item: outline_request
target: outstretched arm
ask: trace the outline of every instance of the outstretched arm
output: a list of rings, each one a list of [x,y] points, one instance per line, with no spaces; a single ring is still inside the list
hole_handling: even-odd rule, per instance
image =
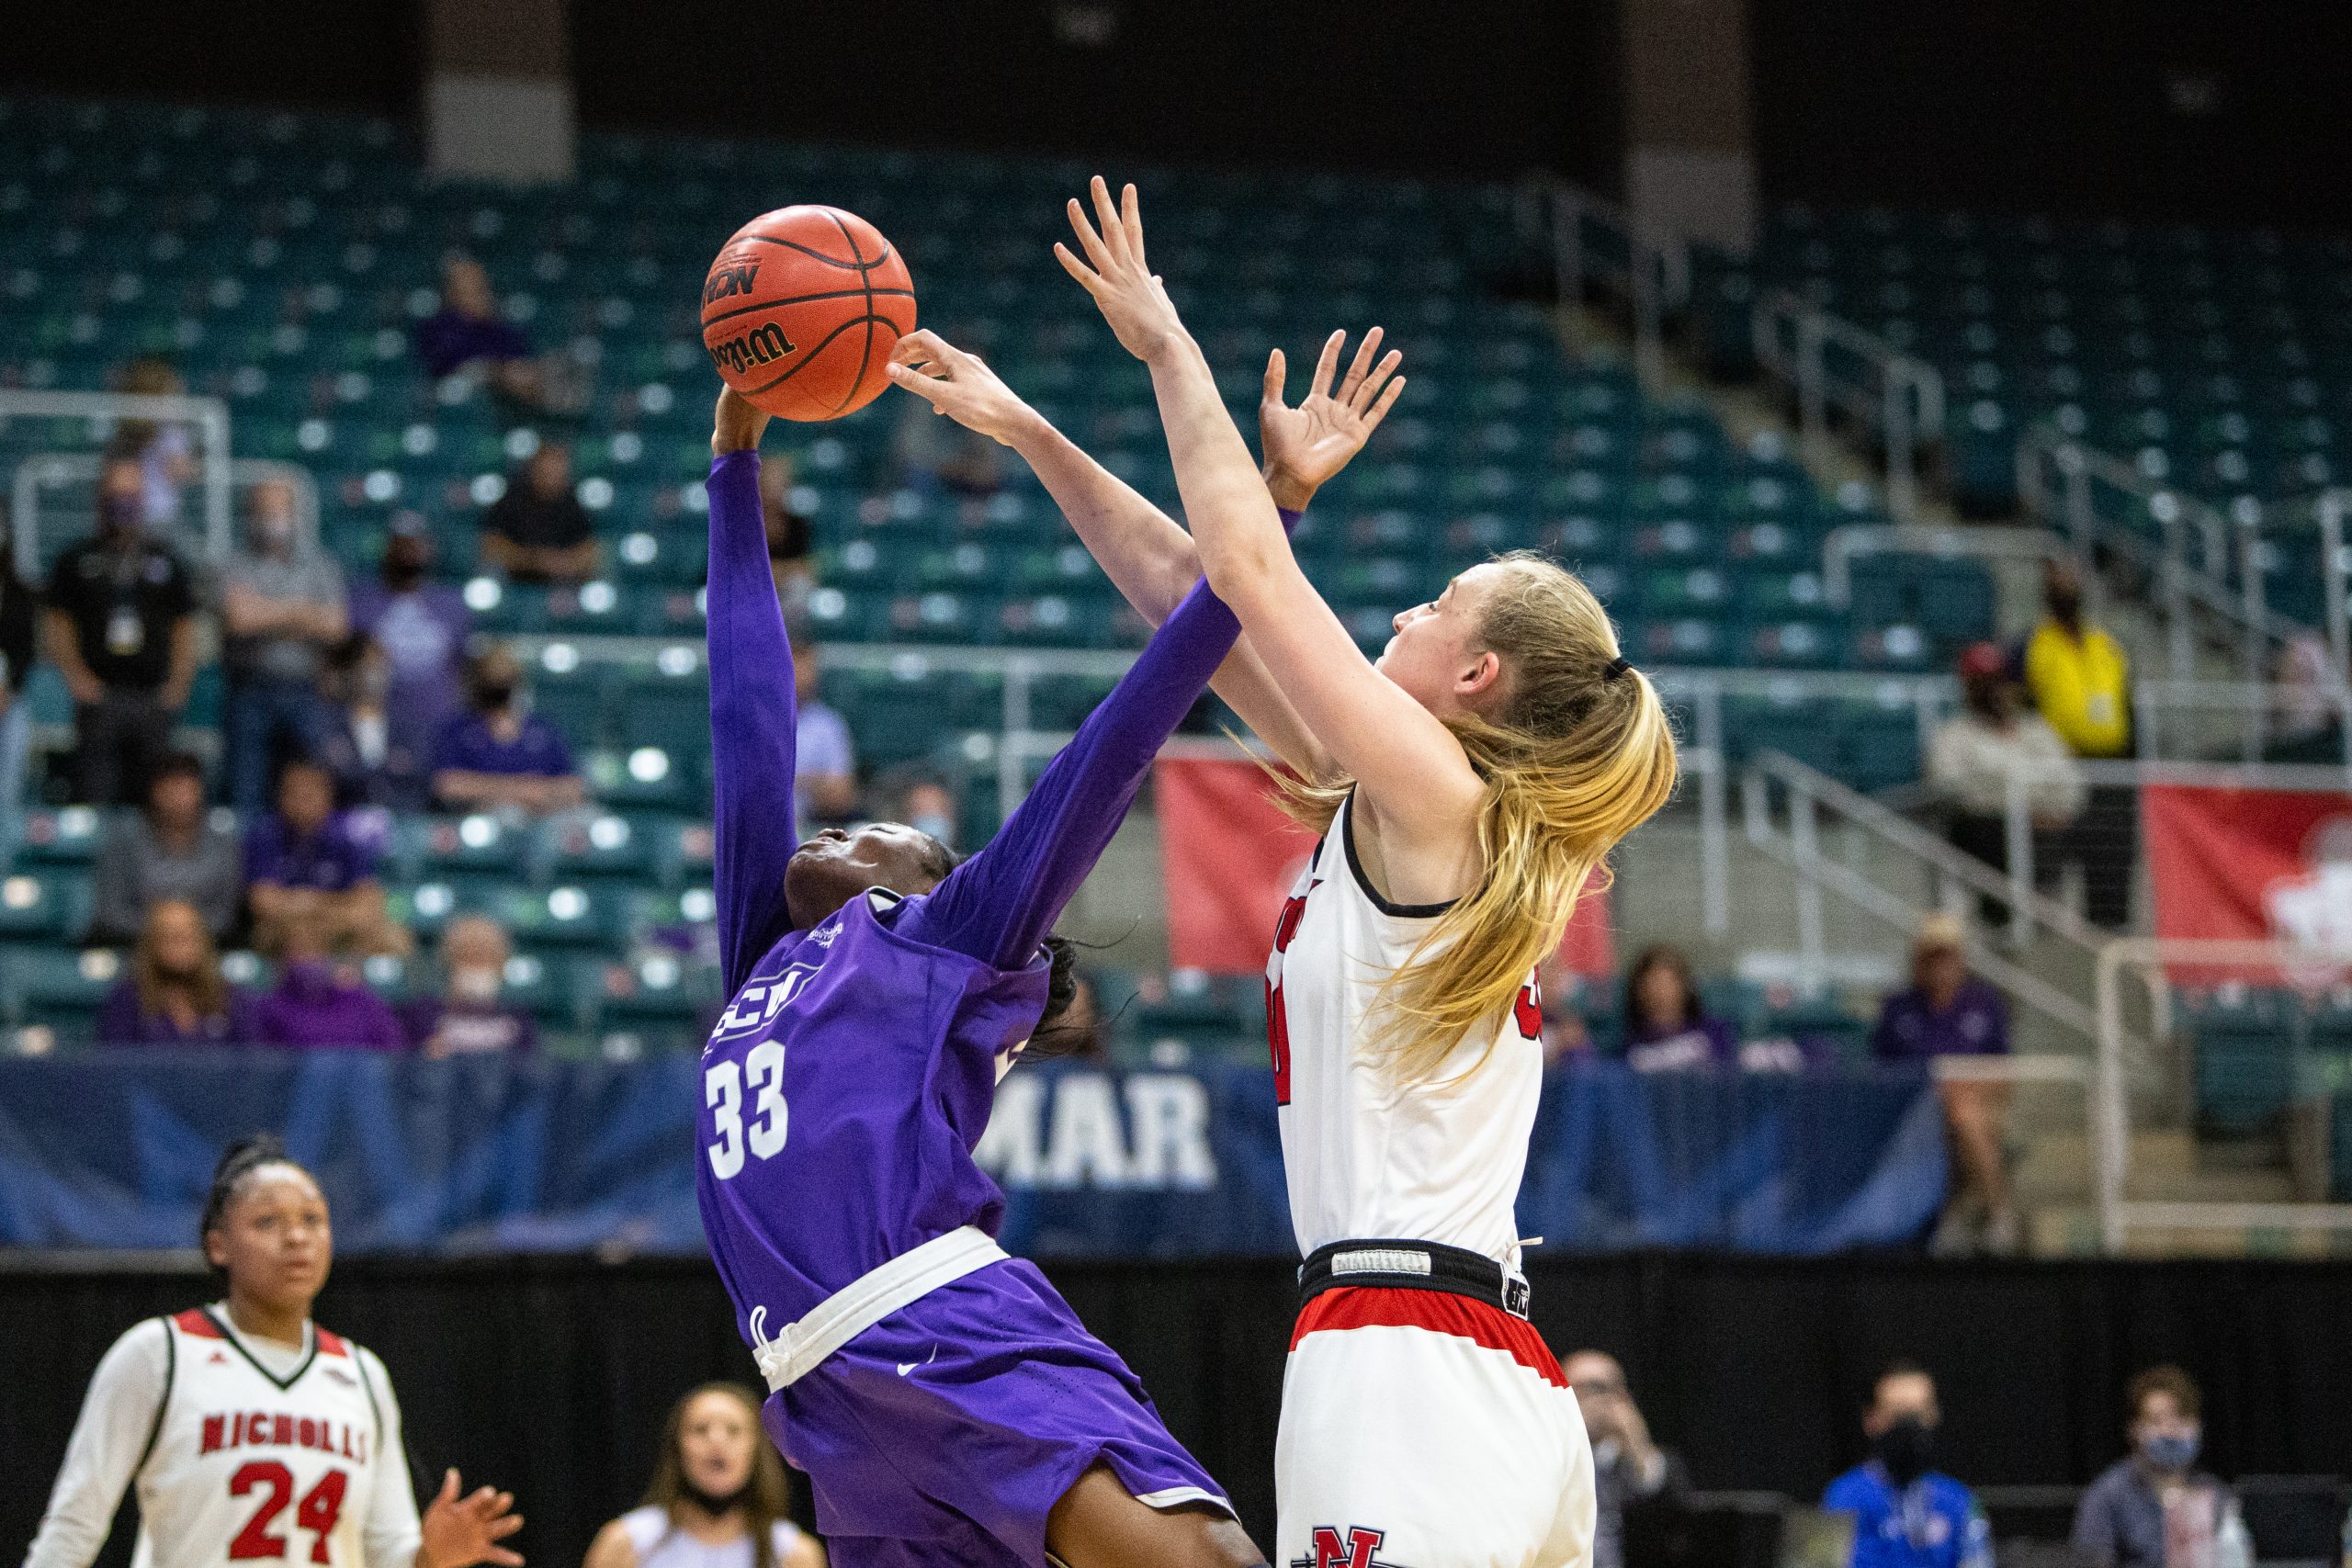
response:
[[[1238,623],[1202,581],[1196,583],[1107,697],[1094,709],[990,842],[909,909],[897,929],[910,937],[1012,969],[1028,963],[1119,827],[1162,744],[1201,694],[1238,636]]]
[[[1086,261],[1057,244],[1053,253],[1094,299],[1123,346],[1149,367],[1176,479],[1210,585],[1231,605],[1273,677],[1341,769],[1356,779],[1375,816],[1401,831],[1404,848],[1457,860],[1464,829],[1473,819],[1484,787],[1452,732],[1408,693],[1373,667],[1300,568],[1209,367],[1144,257],[1143,216],[1132,185],[1117,207],[1100,177],[1092,189],[1099,235],[1075,200],[1069,213]],[[1401,377],[1380,388],[1361,353],[1339,390],[1341,400],[1367,414],[1385,413],[1406,386]],[[1282,374],[1279,355],[1266,367],[1270,382]]]
[[[792,833],[797,717],[792,655],[768,559],[760,496],[757,443],[768,419],[729,389],[720,394],[715,420],[709,496],[709,559],[707,598],[715,811],[715,891],[725,988],[731,995],[788,925],[784,891],[784,869],[797,848]]]
[[[888,373],[898,384],[931,402],[939,412],[1013,449],[1029,464],[1080,538],[1136,612],[1156,627],[1202,575],[1193,539],[1179,525],[1073,443],[1003,383],[978,355],[956,349],[926,329],[901,339]],[[1328,758],[1245,638],[1236,645],[1210,685],[1284,762],[1306,777],[1322,777],[1332,771]],[[1303,479],[1290,481],[1285,524],[1294,526],[1316,487]]]

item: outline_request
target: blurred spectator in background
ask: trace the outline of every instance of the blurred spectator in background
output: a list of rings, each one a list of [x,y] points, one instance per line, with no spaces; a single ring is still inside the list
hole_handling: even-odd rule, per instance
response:
[[[940,774],[921,764],[905,764],[889,771],[875,784],[876,813],[879,819],[907,824],[952,850],[956,848],[958,832],[958,804],[953,789]]]
[[[256,950],[271,955],[289,951],[296,928],[309,932],[321,953],[404,954],[413,946],[409,931],[390,920],[377,872],[378,855],[346,816],[334,810],[334,779],[321,762],[297,758],[284,766],[278,781],[277,811],[254,819],[246,833],[245,865]]]
[[[541,445],[509,478],[504,491],[482,517],[481,545],[481,563],[516,582],[572,584],[589,580],[598,570],[599,551],[591,518],[574,491],[569,448],[551,440]]]
[[[428,757],[413,741],[396,734],[390,706],[392,666],[380,645],[363,634],[352,634],[330,653],[320,690],[331,715],[319,758],[334,775],[338,804],[345,807],[369,807],[401,814],[424,811],[430,804]]]
[[[148,536],[142,519],[142,482],[137,463],[118,458],[106,464],[99,481],[97,531],[57,558],[45,592],[44,641],[75,705],[74,797],[103,807],[141,802],[194,680],[197,649],[196,595],[188,571],[172,549]]]
[[[119,814],[108,821],[95,869],[93,921],[88,939],[95,944],[123,945],[139,940],[155,903],[168,898],[194,908],[212,942],[225,941],[235,929],[244,891],[243,856],[236,832],[212,821],[207,804],[203,764],[192,753],[173,752],[166,755],[153,776],[144,812]]]
[[[1670,944],[1651,945],[1637,955],[1626,977],[1623,1008],[1624,1057],[1636,1071],[1658,1071],[1734,1064],[1738,1056],[1736,1031],[1728,1021],[1708,1017],[1703,1010],[1687,956]]]
[[[2287,640],[2279,648],[2272,674],[2278,699],[2260,759],[2267,763],[2341,764],[2345,759],[2344,736],[2345,705],[2352,697],[2324,638],[2308,633]]]
[[[1929,1063],[1940,1057],[2007,1055],[2010,1049],[2008,1009],[2002,992],[1968,971],[1962,926],[1956,917],[1939,913],[1926,917],[1914,942],[1911,987],[1886,998],[1871,1038],[1872,1055],[1884,1063]],[[1962,1185],[1948,1206],[1939,1247],[1949,1250],[1968,1245],[1970,1226],[1982,1225],[1981,1241],[1989,1250],[2011,1251],[2018,1245],[2018,1220],[2010,1200],[2003,1141],[2010,1089],[2007,1083],[1941,1077],[1938,1083],[1951,1149]]]
[[[385,546],[379,581],[360,582],[350,594],[349,619],[353,631],[368,636],[381,647],[390,662],[390,684],[386,696],[389,742],[427,756],[446,719],[459,706],[466,644],[473,619],[456,586],[426,581],[434,553],[431,540],[419,523],[396,530]]]
[[[2245,1568],[2251,1559],[2250,1546],[2234,1498],[2224,1483],[2195,1467],[2201,1444],[2201,1394],[2195,1382],[2177,1366],[2149,1368],[2130,1380],[2126,1396],[2127,1436],[2132,1451],[2101,1474],[2079,1500],[2071,1540],[2078,1560],[2088,1568]]]
[[[406,1049],[407,1038],[397,1015],[384,1000],[342,975],[327,958],[322,931],[314,923],[296,921],[287,925],[277,985],[255,999],[253,1008],[254,1038],[256,1043],[310,1048]]]
[[[478,914],[453,918],[444,929],[439,948],[443,987],[440,995],[417,998],[404,1010],[403,1021],[411,1043],[428,1057],[487,1052],[526,1052],[537,1046],[536,1026],[530,1014],[498,1001],[512,951],[505,932],[495,921]]]
[[[283,755],[317,755],[328,736],[329,714],[317,686],[325,649],[342,639],[347,629],[343,578],[334,562],[300,534],[294,488],[281,480],[266,480],[251,491],[245,548],[232,555],[221,570],[222,625],[227,677],[224,733],[230,802],[246,818],[265,808],[274,765]]]
[[[1562,1366],[1585,1421],[1592,1452],[1597,1514],[1590,1568],[1623,1568],[1623,1517],[1645,1505],[1683,1506],[1690,1491],[1687,1471],[1678,1456],[1656,1444],[1630,1392],[1622,1365],[1607,1353],[1586,1348],[1567,1356]]]
[[[815,582],[811,519],[795,508],[790,496],[795,483],[795,466],[789,455],[781,453],[763,465],[760,479],[762,504],[772,573],[787,619],[800,615]]]
[[[2080,771],[2064,742],[2038,714],[2018,714],[2006,659],[1995,645],[1984,642],[1968,648],[1959,660],[1962,709],[1938,728],[1931,739],[1927,760],[1927,779],[1951,809],[1947,836],[1954,847],[2005,875],[2008,872],[2007,799],[2012,779],[2020,790],[2032,830],[2048,837],[2068,828],[2085,809],[2086,792]],[[2005,925],[2009,914],[2006,900],[1979,897],[1980,918],[1989,926]]]
[[[434,751],[433,794],[444,807],[463,810],[512,808],[537,815],[577,807],[585,795],[566,741],[552,723],[523,710],[520,702],[521,668],[503,647],[492,647],[475,658],[468,668],[467,687],[469,711],[447,720]]]
[[[2134,750],[2128,658],[2120,644],[2103,628],[2085,619],[2080,576],[2071,563],[2051,559],[2044,568],[2045,615],[2023,648],[2019,674],[2034,705],[2075,757],[2098,761],[2128,759]],[[2062,840],[2064,854],[2083,868],[2086,916],[2092,922],[2114,931],[2128,926],[2137,841],[2137,794],[2129,784],[2091,786],[2075,825]]]
[[[845,718],[820,697],[821,655],[819,644],[808,637],[804,628],[795,627],[792,649],[797,706],[795,794],[797,839],[822,827],[848,822],[857,811],[854,746]]]
[[[443,263],[442,309],[418,322],[413,335],[416,355],[426,374],[438,382],[477,367],[494,400],[512,416],[573,412],[580,399],[566,365],[536,357],[529,336],[500,314],[488,275],[479,261],[454,254]]]
[[[129,418],[119,424],[107,455],[125,458],[138,465],[141,475],[141,519],[148,528],[166,534],[182,525],[184,490],[197,477],[198,468],[187,426],[176,422]],[[175,369],[161,358],[142,356],[128,362],[115,378],[116,390],[135,395],[174,397],[185,395],[185,383]]]
[[[95,1022],[95,1041],[106,1045],[170,1045],[242,1043],[256,1038],[250,999],[223,977],[213,940],[198,908],[183,900],[165,897],[150,907],[127,975],[116,983]]]
[[[1544,1058],[1546,1066],[1555,1066],[1581,1052],[1592,1049],[1593,1041],[1576,1001],[1583,993],[1584,978],[1570,968],[1556,951],[1537,963],[1538,993],[1543,1030]]]
[[[1853,1514],[1855,1529],[1850,1568],[1992,1568],[1990,1531],[1984,1516],[1968,1487],[1932,1468],[1940,1413],[1932,1378],[1917,1364],[1897,1360],[1878,1376],[1862,1424],[1871,1458],[1830,1483],[1824,1496],[1823,1509]]]
[[[0,861],[12,854],[22,837],[23,799],[30,736],[30,714],[21,698],[35,661],[39,622],[37,597],[19,575],[16,567],[12,525],[4,502],[0,502]]]
[[[992,439],[982,436],[939,414],[938,411],[911,399],[903,401],[892,436],[891,450],[899,485],[927,494],[946,493],[979,499],[994,494],[1003,485],[1002,448]]]
[[[582,1568],[827,1568],[825,1547],[791,1522],[789,1484],[781,1457],[763,1435],[758,1395],[737,1383],[713,1382],[689,1391],[669,1413],[644,1505],[605,1524],[589,1546]]]

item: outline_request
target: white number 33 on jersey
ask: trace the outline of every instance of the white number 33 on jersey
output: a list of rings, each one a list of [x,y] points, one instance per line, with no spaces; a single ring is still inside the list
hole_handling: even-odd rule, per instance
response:
[[[743,1169],[748,1155],[765,1161],[782,1150],[786,1141],[788,1110],[783,1095],[784,1047],[774,1040],[762,1040],[748,1052],[741,1064],[725,1058],[709,1065],[705,1075],[706,1103],[713,1111],[717,1139],[706,1149],[715,1175],[721,1180],[732,1179]],[[744,1104],[747,1086],[751,1102],[748,1125]]]

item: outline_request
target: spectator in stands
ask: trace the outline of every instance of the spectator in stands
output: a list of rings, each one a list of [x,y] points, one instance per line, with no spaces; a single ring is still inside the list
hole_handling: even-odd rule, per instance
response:
[[[470,711],[447,720],[434,752],[433,795],[445,807],[464,810],[514,809],[537,816],[578,807],[585,795],[565,739],[547,719],[524,711],[520,703],[521,667],[503,647],[492,647],[475,658],[469,667],[467,685]]]
[[[478,367],[494,400],[510,414],[520,417],[570,411],[578,399],[561,365],[537,357],[528,335],[500,314],[488,275],[478,260],[453,254],[443,263],[442,309],[418,323],[413,335],[416,355],[426,374],[438,382]]]
[[[1923,919],[1913,948],[1911,987],[1886,998],[1871,1038],[1872,1055],[1883,1062],[1930,1063],[1939,1057],[2007,1055],[2010,1049],[2007,1004],[2001,992],[1968,970],[1962,928],[1957,918],[1939,912]],[[2010,1089],[2007,1083],[1944,1077],[1938,1084],[1950,1144],[1962,1188],[1949,1206],[1941,1247],[1962,1246],[1968,1225],[1982,1224],[1982,1244],[1995,1251],[2012,1251],[2018,1243],[2018,1217],[2011,1204],[2003,1140]]]
[[[473,618],[456,586],[426,581],[434,556],[432,543],[419,518],[400,525],[385,546],[378,581],[359,583],[350,597],[349,618],[353,632],[366,635],[380,647],[390,662],[390,683],[386,695],[389,742],[428,756],[445,721],[458,707],[466,644]]]
[[[154,769],[168,746],[170,732],[187,699],[196,669],[198,606],[191,578],[177,555],[145,531],[142,508],[143,481],[137,463],[119,458],[107,463],[99,480],[97,532],[68,548],[54,564],[45,596],[44,641],[75,705],[75,798],[104,807],[142,801]]]
[[[787,619],[797,617],[804,610],[808,594],[815,585],[811,520],[794,506],[791,497],[796,472],[789,455],[781,454],[762,468],[761,498],[772,572]]]
[[[893,769],[876,783],[875,793],[880,803],[876,809],[881,819],[907,824],[952,850],[958,843],[958,804],[953,788],[940,774],[916,763]]]
[[[247,830],[245,865],[256,949],[269,955],[289,951],[297,928],[311,934],[322,953],[405,954],[413,944],[409,932],[389,918],[383,887],[377,876],[378,853],[351,817],[334,810],[334,779],[322,762],[295,758],[280,771],[277,811],[257,818]]]
[[[1537,976],[1545,1066],[1555,1066],[1592,1048],[1594,1043],[1577,1002],[1584,993],[1585,977],[1570,969],[1556,952],[1538,963]]]
[[[1658,1071],[1734,1064],[1738,1055],[1736,1031],[1730,1021],[1705,1014],[1686,954],[1669,944],[1659,943],[1643,950],[1628,972],[1623,1002],[1624,1057],[1636,1071]]]
[[[494,921],[481,915],[465,915],[450,920],[443,931],[439,949],[444,988],[439,996],[417,998],[403,1012],[409,1042],[427,1057],[491,1052],[528,1052],[537,1046],[536,1026],[529,1013],[499,1002],[511,949],[505,931]]]
[[[2228,1537],[2243,1549],[2244,1526],[2234,1499],[2225,1483],[2195,1467],[2201,1442],[2201,1394],[2195,1382],[2177,1366],[2164,1365],[2143,1371],[2130,1381],[2126,1395],[2127,1434],[2132,1451],[2101,1474],[2079,1499],[2072,1538],[2076,1559],[2087,1568],[2163,1568],[2252,1561],[2250,1551],[2220,1551]]]
[[[183,899],[163,898],[149,907],[128,974],[110,991],[95,1023],[95,1041],[107,1045],[170,1045],[238,1043],[256,1038],[250,999],[222,976],[212,936],[199,909]]]
[[[2008,873],[2007,800],[2012,780],[2019,790],[2036,841],[2052,841],[2083,812],[2086,794],[2080,770],[2065,745],[2038,714],[2018,714],[2006,659],[1994,644],[1979,643],[1962,652],[1958,668],[1962,692],[1962,710],[1936,728],[1928,750],[1926,776],[1951,808],[1947,837],[1953,846],[1999,873]],[[1979,915],[1989,926],[2006,924],[2009,912],[2005,900],[1982,897]]]
[[[119,424],[107,452],[138,464],[141,478],[141,521],[149,529],[166,534],[181,525],[184,507],[183,492],[198,472],[190,435],[185,423],[129,418]],[[115,378],[117,391],[136,395],[178,397],[187,391],[182,378],[165,360],[143,355],[126,364]]]
[[[422,747],[396,732],[390,703],[392,667],[381,646],[363,634],[352,634],[330,654],[322,680],[322,694],[330,708],[331,720],[319,758],[334,777],[337,803],[344,807],[368,807],[403,815],[427,809],[431,795],[428,758]]]
[[[0,502],[0,861],[11,854],[22,839],[23,794],[30,740],[30,712],[22,700],[27,681],[35,662],[39,618],[36,596],[18,574],[15,563],[12,529],[4,502]]]
[[[892,455],[900,485],[930,495],[943,491],[961,497],[982,498],[994,494],[1003,484],[1002,448],[995,442],[939,415],[939,412],[914,400],[905,400],[893,430]]]
[[[1595,1349],[1584,1349],[1566,1357],[1562,1366],[1584,1419],[1592,1451],[1597,1512],[1590,1568],[1623,1568],[1624,1515],[1647,1506],[1680,1506],[1686,1503],[1690,1488],[1687,1470],[1679,1456],[1655,1443],[1640,1409],[1631,1396],[1623,1367],[1614,1357]]]
[[[2274,666],[2272,682],[2278,693],[2277,707],[2269,716],[2273,726],[2262,750],[2261,760],[2266,762],[2298,764],[2335,764],[2345,761],[2344,738],[2345,705],[2347,699],[2344,676],[2336,671],[2332,652],[2324,637],[2307,634],[2290,638],[2280,646]]]
[[[1828,1485],[1822,1507],[1854,1515],[1855,1531],[1849,1568],[1992,1568],[1990,1531],[1984,1513],[1967,1486],[1933,1470],[1935,1439],[1941,1416],[1930,1374],[1915,1363],[1897,1360],[1878,1375],[1862,1424],[1871,1457]]]
[[[509,478],[505,491],[484,515],[481,541],[481,563],[514,581],[531,583],[580,583],[595,575],[600,559],[592,520],[574,491],[569,449],[559,442],[544,442]]]
[[[204,767],[193,754],[178,751],[167,754],[155,771],[143,813],[123,813],[108,822],[95,869],[93,921],[88,940],[96,944],[123,945],[139,940],[157,902],[170,899],[195,908],[212,942],[224,942],[235,929],[244,891],[242,851],[234,830],[211,820],[206,803]]]
[[[589,1547],[582,1568],[678,1568],[688,1562],[699,1568],[827,1568],[824,1545],[789,1519],[790,1489],[783,1461],[762,1432],[759,1394],[733,1382],[709,1382],[689,1391],[669,1413],[644,1505],[603,1525]]]
[[[327,739],[331,716],[318,688],[325,650],[342,639],[348,629],[341,570],[313,542],[300,537],[294,489],[285,481],[272,479],[254,486],[251,493],[246,547],[230,557],[221,572],[221,611],[228,683],[224,716],[230,801],[247,818],[265,808],[273,765],[281,755],[316,756]]]
[[[2079,574],[2072,564],[2052,559],[2044,565],[2045,615],[2026,644],[2020,659],[2020,677],[2036,708],[2076,758],[2093,761],[2129,759],[2133,748],[2129,660],[2121,647],[2105,629],[2085,619]],[[2066,856],[2083,867],[2086,917],[2094,923],[2116,931],[2128,926],[2137,839],[2136,792],[2128,784],[2094,785],[2064,845]]]
[[[382,999],[342,974],[328,960],[323,931],[312,922],[288,923],[277,985],[255,999],[253,1010],[254,1038],[257,1043],[309,1048],[406,1049],[408,1040],[396,1012]]]
[[[821,657],[820,647],[796,626],[792,647],[797,708],[795,794],[797,836],[804,837],[819,827],[847,823],[857,812],[854,745],[845,718],[820,697]]]

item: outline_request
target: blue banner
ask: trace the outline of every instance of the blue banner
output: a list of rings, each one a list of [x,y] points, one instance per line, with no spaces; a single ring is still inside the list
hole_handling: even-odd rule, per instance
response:
[[[343,1254],[541,1251],[698,1253],[704,1246],[693,1189],[696,1059],[685,1055],[631,1064],[459,1058],[437,1061],[362,1053],[129,1051],[0,1062],[0,1245],[60,1248],[188,1247],[212,1166],[227,1141],[254,1130],[277,1131],[326,1187]],[[1924,1075],[1642,1074],[1594,1062],[1547,1079],[1519,1207],[1520,1229],[1555,1251],[1657,1247],[1804,1254],[1903,1244],[1928,1225],[1944,1194],[1945,1156],[1938,1102]],[[1022,1069],[1006,1080],[979,1156],[1009,1193],[1006,1246],[1034,1257],[1294,1256],[1270,1073],[1227,1065],[1180,1071],[1110,1071],[1062,1065]]]

